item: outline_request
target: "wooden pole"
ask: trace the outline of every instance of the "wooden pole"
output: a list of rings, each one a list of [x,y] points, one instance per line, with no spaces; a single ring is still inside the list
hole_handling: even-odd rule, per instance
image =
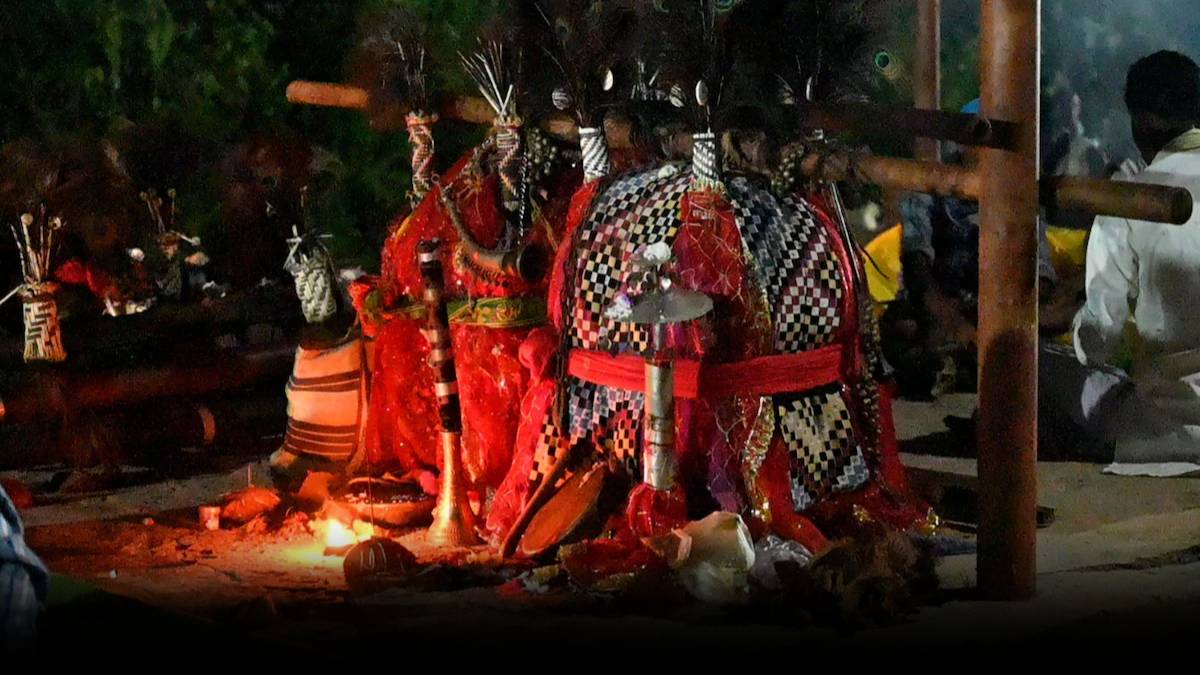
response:
[[[920,137],[948,140],[964,145],[996,147],[1009,147],[1012,135],[1010,125],[996,124],[977,115],[949,113],[939,111],[889,107],[855,102],[835,103],[804,103],[797,105],[795,111],[804,126],[835,132],[850,132],[892,140],[908,141]],[[286,91],[287,99],[290,103],[366,111],[369,107],[370,97],[366,89],[340,84],[297,80],[290,83]],[[459,97],[444,101],[438,108],[441,118],[476,124],[491,124],[495,114],[481,97]],[[610,118],[605,121],[609,146],[615,150],[631,147],[631,128],[626,120]],[[548,119],[543,126],[551,134],[570,141],[578,140],[578,131],[572,117],[559,115]]]
[[[333,83],[297,80],[290,83],[286,90],[286,97],[289,102],[325,107],[360,110],[367,109],[370,99],[369,91],[360,87]]]
[[[983,0],[981,24],[981,55],[982,111],[985,116],[1019,124],[1015,150],[985,149],[981,159],[979,319],[978,333],[979,375],[978,471],[980,482],[980,520],[977,571],[979,588],[985,596],[998,599],[1025,599],[1033,596],[1036,588],[1036,524],[1038,309],[1037,275],[1039,194],[1038,189],[1038,120],[1040,53],[1040,0]]]
[[[913,70],[913,92],[914,112],[931,111],[940,111],[941,98],[940,63],[941,33],[940,29],[941,11],[940,0],[917,0]],[[941,137],[923,134],[913,140],[913,154],[917,160],[935,163],[941,162]],[[884,187],[882,192],[883,202],[883,221],[888,224],[903,221],[900,208],[905,192],[893,187]]]
[[[941,44],[941,0],[917,0],[917,19],[916,42],[914,53],[914,107],[921,110],[940,110],[941,104],[940,52]],[[916,159],[934,162],[940,161],[940,144],[935,138],[918,138],[914,147]]]
[[[1048,176],[1040,180],[1041,204],[1047,207],[1096,215],[1116,215],[1134,220],[1175,224],[1186,224],[1190,219],[1194,206],[1191,193],[1187,189],[1156,185],[1069,176]]]

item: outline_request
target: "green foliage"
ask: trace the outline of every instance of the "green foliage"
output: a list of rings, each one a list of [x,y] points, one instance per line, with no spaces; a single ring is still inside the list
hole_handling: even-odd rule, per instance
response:
[[[334,252],[370,265],[389,219],[403,209],[408,181],[408,143],[403,133],[378,133],[358,113],[290,106],[283,94],[290,79],[344,80],[343,61],[353,46],[359,22],[399,5],[410,8],[430,22],[432,53],[442,56],[438,72],[448,86],[466,90],[453,54],[465,47],[496,1],[464,2],[460,0],[6,0],[0,4],[0,128],[0,143],[18,139],[97,139],[146,125],[165,124],[209,145],[225,149],[255,136],[297,137],[317,147],[317,155],[325,170],[324,182],[313,196],[312,213],[316,225],[335,234]],[[178,185],[183,213],[183,229],[200,234],[219,230],[221,187],[219,175],[210,166]]]

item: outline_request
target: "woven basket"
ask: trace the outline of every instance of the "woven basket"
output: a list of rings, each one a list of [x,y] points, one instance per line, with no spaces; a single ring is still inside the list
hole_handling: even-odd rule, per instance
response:
[[[66,359],[66,352],[62,341],[57,304],[53,296],[54,284],[42,284],[22,292],[25,337],[24,350],[24,359],[26,363],[39,361],[60,362]]]
[[[325,255],[318,253],[312,256],[299,256],[289,269],[294,277],[297,295],[300,301],[303,315],[308,323],[320,323],[333,317],[337,311],[336,296],[337,290],[329,260]]]

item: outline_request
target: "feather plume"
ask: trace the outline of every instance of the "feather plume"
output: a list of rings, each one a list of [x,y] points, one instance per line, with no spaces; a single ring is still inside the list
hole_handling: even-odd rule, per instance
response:
[[[459,53],[461,64],[482,95],[499,118],[516,116],[517,80],[520,70],[519,50],[514,50],[501,39],[486,39],[480,36],[476,51],[469,54]]]
[[[351,59],[352,81],[371,92],[372,107],[382,109],[398,106],[406,110],[430,112],[433,108],[431,60],[428,53],[429,40],[425,23],[412,11],[402,8],[394,8],[381,15],[370,15],[364,20],[359,40]]]
[[[728,126],[736,119],[745,117],[746,111],[759,107],[764,103],[759,91],[761,63],[748,56],[748,52],[767,41],[762,36],[773,29],[759,18],[765,15],[762,7],[780,4],[771,0],[656,0],[640,4],[635,57],[638,73],[648,73],[642,84],[649,91],[666,93],[644,97],[657,100],[665,98],[695,127],[709,129]]]
[[[774,65],[777,97],[785,104],[809,100],[835,101],[861,97],[871,69],[870,47],[880,30],[879,16],[883,8],[883,0],[803,0],[783,3],[772,20],[789,39],[769,42],[771,49],[765,56]]]
[[[558,111],[570,110],[582,127],[598,126],[607,110],[615,106],[624,97],[618,96],[617,73],[621,68],[622,36],[627,34],[633,22],[634,12],[629,0],[516,0],[512,12],[522,44],[528,45],[526,72],[530,75],[526,86],[534,110],[547,110],[542,107],[551,103]]]
[[[875,37],[881,0],[649,0],[640,4],[631,57],[644,95],[639,97],[660,116],[662,98],[670,101],[677,112],[694,127],[760,129],[774,134],[795,132],[794,116],[788,112],[792,104],[806,100],[838,100],[854,96],[870,73],[869,47]]]

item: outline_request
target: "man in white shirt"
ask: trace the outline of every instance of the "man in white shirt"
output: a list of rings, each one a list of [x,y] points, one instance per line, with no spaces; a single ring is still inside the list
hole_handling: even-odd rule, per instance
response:
[[[1058,421],[1051,415],[1068,415],[1092,439],[1115,447],[1115,461],[1110,472],[1142,475],[1178,475],[1200,470],[1200,212],[1197,208],[1189,222],[1180,226],[1109,217],[1097,217],[1090,236],[1086,264],[1086,301],[1073,323],[1074,354],[1051,348],[1043,349],[1041,371],[1042,407],[1048,426]],[[1161,51],[1136,62],[1128,72],[1125,98],[1131,117],[1133,137],[1149,166],[1136,176],[1120,176],[1129,181],[1181,186],[1200,195],[1200,67],[1180,53]],[[1128,373],[1113,368],[1110,362],[1127,336],[1133,364]]]

